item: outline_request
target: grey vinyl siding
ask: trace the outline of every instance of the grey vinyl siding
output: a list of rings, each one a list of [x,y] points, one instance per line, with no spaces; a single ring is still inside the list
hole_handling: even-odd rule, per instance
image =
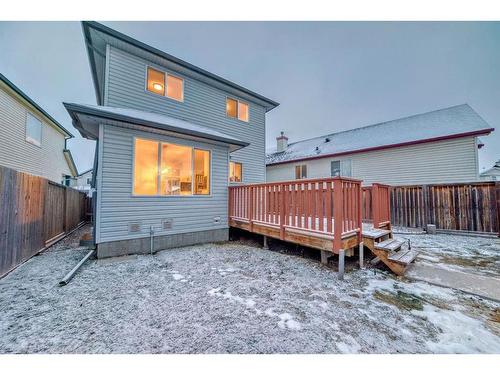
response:
[[[478,180],[478,157],[476,137],[465,137],[457,139],[406,146],[329,158],[324,158],[284,164],[273,165],[267,166],[267,181],[280,181],[294,179],[294,171],[295,165],[306,164],[308,169],[308,178],[314,178],[329,177],[331,172],[331,160],[338,160],[345,163],[350,159],[351,165],[352,177],[362,179],[365,186],[375,182],[399,185],[438,183],[470,182]]]
[[[63,175],[72,175],[63,152],[65,145],[65,136],[53,126],[49,125],[43,116],[20,99],[0,87],[0,136],[2,147],[0,147],[0,165],[23,172],[43,177],[61,184]],[[42,122],[42,137],[40,147],[26,141],[26,119],[28,111]]]
[[[244,174],[243,183],[265,182],[265,107],[246,100],[241,100],[249,104],[249,123],[226,117],[226,96],[241,99],[224,91],[192,78],[149,62],[143,59],[113,47],[107,47],[108,56],[106,84],[104,103],[109,106],[130,108],[161,113],[215,129],[226,134],[251,143],[247,148],[231,153],[231,160],[243,163]],[[146,69],[148,65],[154,68],[171,73],[184,79],[184,101],[180,102],[145,91],[146,77]]]
[[[227,165],[229,152],[226,146],[200,143],[138,130],[128,129],[109,125],[101,126],[101,143],[98,177],[98,188],[97,243],[137,238],[149,236],[149,229],[152,224],[156,235],[161,235],[192,232],[216,229],[224,229],[228,227],[227,217],[228,191],[228,172]],[[132,195],[133,164],[133,143],[134,137],[139,137],[203,148],[211,151],[211,196],[164,196],[140,197]],[[128,224],[132,222],[140,222],[142,233],[128,233]],[[173,219],[173,225],[171,230],[162,230],[162,223],[163,219]],[[214,223],[214,217],[220,217],[220,223]]]

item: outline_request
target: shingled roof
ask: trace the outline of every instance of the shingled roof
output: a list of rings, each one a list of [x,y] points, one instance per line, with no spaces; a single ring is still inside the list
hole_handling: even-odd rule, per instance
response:
[[[325,157],[336,156],[394,147],[468,136],[488,134],[494,129],[484,120],[467,104],[463,104],[412,116],[326,135],[292,143],[283,152],[276,152],[275,148],[266,155],[266,164],[271,165]]]

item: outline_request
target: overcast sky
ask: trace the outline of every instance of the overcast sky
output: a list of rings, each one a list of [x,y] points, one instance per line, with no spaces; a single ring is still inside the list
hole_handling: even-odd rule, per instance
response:
[[[371,23],[365,22],[232,22],[103,22],[108,26],[277,101],[282,104],[267,115],[267,148],[274,144],[276,135],[282,130],[289,136],[290,142],[464,103],[470,104],[497,131],[482,139],[486,146],[480,152],[480,170],[493,164],[500,156],[500,23],[456,22],[441,23],[419,22],[404,23],[388,22]],[[84,140],[71,125],[70,117],[62,106],[63,101],[94,104],[96,100],[80,24],[75,22],[0,22],[0,71],[74,134],[76,138],[68,142],[80,171],[91,167],[95,142]]]

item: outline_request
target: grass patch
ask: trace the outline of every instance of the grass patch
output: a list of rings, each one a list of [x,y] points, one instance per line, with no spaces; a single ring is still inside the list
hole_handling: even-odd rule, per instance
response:
[[[423,310],[423,303],[422,299],[415,295],[408,293],[400,291],[395,292],[379,291],[375,291],[373,295],[377,299],[381,301],[395,306],[403,310]]]
[[[463,267],[486,267],[490,266],[495,263],[495,260],[490,258],[483,258],[476,256],[473,258],[464,258],[448,256],[440,256],[440,260],[444,263],[455,265]]]

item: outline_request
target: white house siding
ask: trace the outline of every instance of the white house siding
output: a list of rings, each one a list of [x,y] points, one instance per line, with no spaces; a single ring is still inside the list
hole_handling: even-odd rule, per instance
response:
[[[282,181],[295,179],[295,165],[307,164],[307,178],[329,177],[331,173],[331,161],[336,160],[345,161],[351,159],[352,177],[362,179],[365,185],[375,182],[397,185],[437,183],[469,182],[478,180],[478,161],[476,141],[476,137],[464,137],[464,138],[413,145],[336,157],[316,159],[305,161],[267,166],[267,181]]]
[[[97,174],[98,202],[97,229],[96,239],[97,243],[145,237],[149,236],[149,228],[153,225],[155,236],[161,235],[193,232],[228,228],[227,216],[228,191],[228,171],[227,167],[228,155],[228,147],[202,143],[136,130],[107,125],[101,126],[101,133],[99,163],[100,169]],[[174,196],[136,197],[132,195],[133,145],[134,137],[139,137],[203,148],[211,151],[211,196]],[[141,223],[141,233],[129,233],[128,228],[129,223]],[[172,230],[162,230],[162,223],[163,219],[173,219]],[[213,222],[216,217],[221,218],[219,223]]]
[[[265,182],[265,108],[255,103],[243,100],[249,104],[249,123],[226,117],[226,96],[237,97],[205,83],[170,70],[113,47],[108,47],[108,57],[106,86],[104,104],[109,106],[130,108],[161,113],[215,129],[228,135],[250,143],[248,147],[230,154],[231,160],[243,163],[243,183]],[[180,102],[145,91],[146,77],[146,69],[147,65],[160,70],[170,72],[184,79],[184,101]]]
[[[30,108],[15,97],[0,87],[0,138],[2,141],[2,146],[0,149],[0,165],[14,169],[23,172],[44,177],[57,183],[61,183],[63,175],[71,175],[69,167],[63,153],[65,145],[65,139],[63,134],[47,123],[41,115],[35,110]],[[42,139],[41,146],[37,146],[27,142],[25,139],[26,131],[26,118],[28,111],[42,121]]]

